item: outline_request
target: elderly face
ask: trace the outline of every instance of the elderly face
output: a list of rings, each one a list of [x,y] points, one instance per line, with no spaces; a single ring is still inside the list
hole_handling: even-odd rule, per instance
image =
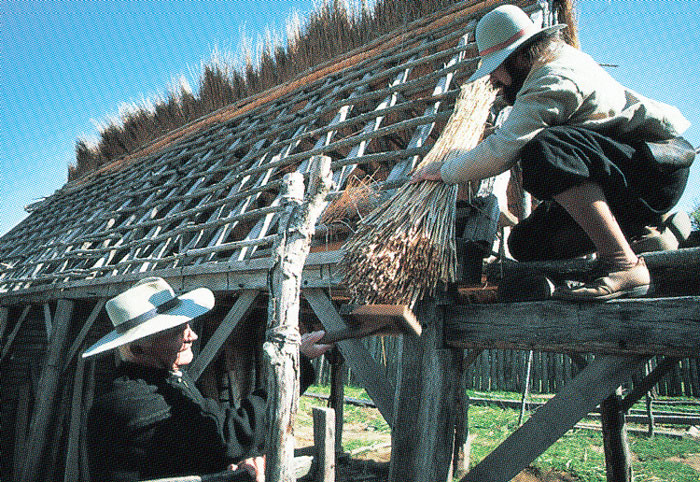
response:
[[[150,355],[157,361],[158,365],[164,368],[175,370],[192,362],[193,358],[193,353],[191,348],[192,344],[198,337],[189,324],[185,324],[158,334],[153,336],[150,340]]]

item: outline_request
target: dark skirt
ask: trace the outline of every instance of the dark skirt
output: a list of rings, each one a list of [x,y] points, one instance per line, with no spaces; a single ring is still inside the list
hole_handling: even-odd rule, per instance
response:
[[[569,126],[556,126],[544,130],[522,148],[520,160],[523,174],[523,187],[537,199],[545,201],[534,210],[532,215],[513,228],[508,242],[511,255],[516,259],[523,261],[572,258],[594,251],[594,247],[585,233],[563,209],[551,199],[570,188],[588,181],[596,183],[601,186],[612,212],[626,235],[630,237],[640,234],[644,226],[657,223],[661,215],[671,210],[681,197],[689,176],[689,168],[682,168],[672,172],[664,172],[635,145],[618,141],[611,137],[592,130]]]

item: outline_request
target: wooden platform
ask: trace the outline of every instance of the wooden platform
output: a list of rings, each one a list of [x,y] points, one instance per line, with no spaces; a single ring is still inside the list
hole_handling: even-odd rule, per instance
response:
[[[621,355],[665,355],[677,357],[700,357],[700,296],[690,297],[625,300],[602,303],[577,303],[558,301],[489,304],[445,307],[445,337],[447,345],[456,348],[489,348],[563,352],[598,353]]]
[[[397,422],[392,433],[393,441],[391,482],[408,481],[450,480],[452,459],[441,471],[436,464],[459,452],[460,444],[466,441],[465,427],[466,407],[458,395],[468,387],[455,388],[462,380],[459,376],[483,349],[508,348],[569,353],[582,370],[571,381],[490,454],[462,478],[463,482],[506,482],[519,473],[591,411],[601,405],[606,449],[612,454],[607,457],[609,481],[628,481],[629,461],[624,449],[624,413],[649,390],[683,357],[700,357],[700,296],[672,298],[625,300],[602,303],[572,303],[553,300],[527,303],[454,305],[447,300],[442,306],[430,301],[417,308],[418,319],[431,325],[423,330],[433,338],[421,337],[421,343],[404,343],[403,367],[397,388]],[[655,369],[635,385],[635,390],[623,399],[614,394],[618,387],[639,373],[646,360],[655,355],[665,356]],[[580,353],[596,353],[594,360],[587,365]],[[433,445],[415,444],[416,440],[433,440]]]

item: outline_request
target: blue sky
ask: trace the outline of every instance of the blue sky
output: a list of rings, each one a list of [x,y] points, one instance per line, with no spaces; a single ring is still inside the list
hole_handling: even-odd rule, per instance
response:
[[[315,7],[313,0],[168,0],[63,0],[0,0],[0,234],[5,233],[25,217],[24,206],[59,189],[67,180],[67,166],[74,161],[75,140],[96,136],[96,122],[104,122],[119,113],[119,105],[165,94],[174,79],[184,75],[194,88],[203,62],[209,60],[214,49],[229,51],[235,56],[241,51],[239,46],[244,35],[255,45],[267,26],[283,37],[287,20],[295,10],[303,17]],[[578,0],[581,47],[601,63],[618,65],[609,69],[618,80],[645,95],[678,106],[693,125],[685,135],[694,146],[700,146],[700,24],[697,0]],[[688,211],[700,202],[700,161],[691,170],[691,180],[678,208]]]

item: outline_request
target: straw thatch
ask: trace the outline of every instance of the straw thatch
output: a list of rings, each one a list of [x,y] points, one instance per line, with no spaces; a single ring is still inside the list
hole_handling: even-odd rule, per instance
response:
[[[210,61],[204,65],[194,93],[186,81],[176,81],[167,94],[138,105],[134,104],[127,111],[100,128],[99,139],[93,146],[80,138],[75,145],[76,160],[69,168],[69,180],[79,179],[102,166],[122,157],[133,154],[151,142],[205,115],[250,96],[289,82],[299,75],[342,54],[361,47],[389,32],[401,27],[406,28],[410,22],[457,4],[460,0],[378,0],[371,6],[364,2],[344,2],[326,0],[318,3],[303,23],[296,14],[287,20],[287,38],[268,30],[265,38],[259,38],[257,47],[244,46],[241,58],[231,59],[215,50]],[[252,40],[243,38],[245,45]]]
[[[375,210],[362,222],[358,231],[346,244],[343,265],[346,273],[345,280],[354,302],[365,304],[403,304],[414,305],[417,300],[434,291],[438,285],[454,281],[456,269],[455,223],[458,186],[432,181],[404,185],[394,196]],[[464,86],[451,117],[437,142],[419,165],[418,169],[431,163],[443,161],[454,150],[467,150],[475,146],[482,137],[487,116],[496,94],[486,81],[478,81]]]

